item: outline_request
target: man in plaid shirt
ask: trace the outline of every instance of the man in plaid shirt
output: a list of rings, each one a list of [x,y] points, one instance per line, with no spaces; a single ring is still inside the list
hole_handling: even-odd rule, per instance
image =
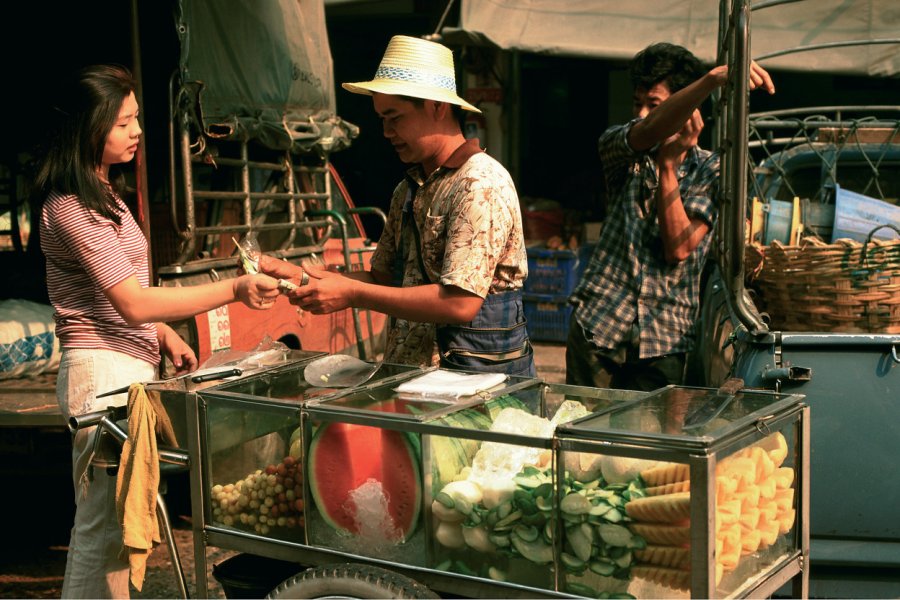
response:
[[[599,153],[610,205],[599,243],[570,301],[575,305],[567,343],[567,384],[648,391],[670,384],[682,384],[686,354],[693,345],[693,330],[699,304],[701,275],[711,243],[711,230],[717,217],[715,198],[719,175],[719,156],[696,145],[704,124],[698,108],[713,91],[727,83],[727,67],[719,65],[706,73],[698,59],[683,47],[660,42],[644,49],[631,60],[631,77],[634,89],[632,122],[611,127],[599,139]],[[775,91],[767,72],[752,62],[749,87]]]

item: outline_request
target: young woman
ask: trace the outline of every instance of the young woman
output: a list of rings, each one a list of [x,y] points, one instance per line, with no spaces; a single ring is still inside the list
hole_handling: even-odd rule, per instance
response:
[[[62,350],[56,395],[64,418],[126,403],[125,394],[97,399],[97,394],[156,377],[161,352],[170,358],[179,373],[194,370],[198,362],[192,349],[164,322],[188,317],[239,300],[255,310],[271,307],[278,295],[277,280],[265,275],[248,275],[194,287],[162,288],[150,286],[147,242],[121,197],[124,185],[121,175],[114,177],[112,166],[131,161],[136,153],[141,133],[134,81],[127,68],[100,64],[81,70],[56,107],[61,121],[36,175],[35,190],[41,200],[40,243],[46,257],[48,293],[55,310],[56,331]],[[129,598],[129,562],[119,558],[123,543],[115,509],[115,477],[89,466],[95,431],[78,430],[73,439],[73,462],[76,505],[75,525],[72,529],[62,598]]]

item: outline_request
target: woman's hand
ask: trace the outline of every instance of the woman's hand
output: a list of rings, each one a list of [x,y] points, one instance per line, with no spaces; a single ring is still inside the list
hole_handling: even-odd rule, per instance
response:
[[[243,303],[251,309],[262,310],[271,308],[280,294],[278,286],[278,281],[269,275],[258,274],[256,275],[242,275],[234,280],[233,289],[235,298]]]
[[[170,359],[176,370],[177,375],[191,372],[197,369],[198,365],[198,361],[192,348],[170,327],[163,323],[157,323],[157,332],[161,353]]]

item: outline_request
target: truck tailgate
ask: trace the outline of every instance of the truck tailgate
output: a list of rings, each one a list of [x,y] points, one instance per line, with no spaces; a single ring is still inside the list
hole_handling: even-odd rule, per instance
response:
[[[896,475],[896,459],[900,450],[900,337],[888,335],[844,334],[805,334],[783,333],[781,339],[782,364],[812,368],[810,381],[783,384],[783,391],[804,393],[811,408],[811,533],[814,537],[879,541],[894,549],[882,552],[882,557],[887,564],[900,567],[900,520],[896,509],[900,504],[900,479]],[[835,550],[844,560],[853,555]]]

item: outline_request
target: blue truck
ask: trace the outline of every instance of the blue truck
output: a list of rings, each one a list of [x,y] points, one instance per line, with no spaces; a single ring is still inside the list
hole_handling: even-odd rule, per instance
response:
[[[816,106],[754,114],[749,112],[746,79],[740,72],[718,102],[717,137],[723,154],[722,209],[717,229],[716,260],[711,259],[703,295],[697,347],[691,359],[691,374],[701,385],[716,386],[729,378],[741,378],[746,387],[805,394],[811,408],[810,597],[896,597],[900,590],[900,490],[895,461],[900,449],[900,237],[900,106]],[[744,11],[735,22],[743,24],[722,34],[723,48],[737,67],[748,68],[751,35],[749,2],[725,2],[722,10]],[[838,240],[848,233],[837,224],[854,219],[861,233],[855,241]],[[771,56],[833,48],[837,42],[784,50]],[[778,203],[789,207],[778,232]],[[873,51],[880,44],[897,43],[898,39],[867,41]],[[865,200],[865,208],[845,202],[849,196]],[[767,8],[789,2],[759,2]],[[765,55],[756,59],[767,67]],[[847,40],[848,47],[863,42]]]

